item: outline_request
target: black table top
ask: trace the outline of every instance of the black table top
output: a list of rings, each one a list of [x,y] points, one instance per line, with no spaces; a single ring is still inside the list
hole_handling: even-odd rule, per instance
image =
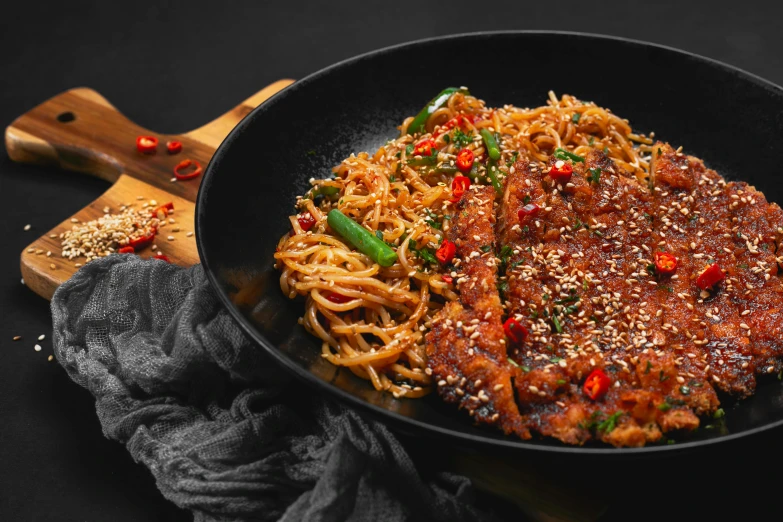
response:
[[[74,86],[89,86],[100,92],[134,122],[163,133],[188,131],[218,116],[264,86],[280,78],[299,78],[344,58],[387,45],[442,34],[495,29],[555,29],[610,34],[666,44],[733,64],[783,85],[783,33],[778,26],[783,6],[741,4],[724,8],[711,1],[699,7],[683,2],[662,3],[619,1],[596,3],[582,1],[485,3],[472,2],[468,12],[457,3],[389,2],[379,5],[353,0],[305,7],[294,2],[231,4],[224,2],[170,2],[168,7],[147,6],[143,1],[121,5],[112,2],[62,3],[45,7],[31,1],[18,4],[0,20],[4,48],[0,62],[0,124],[4,129],[14,118],[49,97]],[[47,303],[20,284],[19,254],[28,243],[97,197],[108,187],[103,181],[52,169],[13,163],[0,151],[0,233],[4,243],[0,259],[0,520],[115,521],[190,520],[192,515],[173,506],[160,495],[148,470],[134,463],[121,445],[103,438],[90,394],[71,382],[56,362],[47,362],[51,349],[51,320]],[[732,465],[742,466],[743,488],[708,494],[701,503],[731,503],[736,495],[757,493],[751,479],[783,459],[777,440],[783,436],[779,429],[732,448]],[[691,485],[689,480],[661,478],[661,489],[644,493],[652,502]],[[622,520],[639,499],[617,498],[606,518]],[[728,471],[711,479],[719,489],[738,479]],[[41,353],[32,350],[40,334],[46,334]],[[644,82],[644,71],[631,71],[629,76]],[[520,66],[525,54],[536,50],[520,50]],[[762,499],[756,506],[775,504]],[[660,515],[677,519],[671,511]],[[625,64],[610,64],[621,71]]]

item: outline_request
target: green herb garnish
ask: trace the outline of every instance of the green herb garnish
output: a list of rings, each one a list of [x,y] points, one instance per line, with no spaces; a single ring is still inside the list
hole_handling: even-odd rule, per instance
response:
[[[571,119],[573,123],[578,123],[581,117],[581,113],[577,113],[579,112],[573,114]]]
[[[561,324],[556,314],[552,314],[552,321],[554,326],[557,333],[562,333],[563,329]]]
[[[570,159],[575,162],[580,162],[584,163],[585,162],[584,158],[561,148],[556,148],[554,152],[554,156],[556,159],[565,160]]]
[[[616,426],[617,420],[625,413],[622,411],[617,411],[610,416],[605,420],[601,422],[597,425],[597,430],[602,431],[607,434],[614,430]]]
[[[589,170],[590,174],[587,178],[588,181],[592,183],[598,184],[600,179],[601,172],[601,168],[591,168],[587,170]]]

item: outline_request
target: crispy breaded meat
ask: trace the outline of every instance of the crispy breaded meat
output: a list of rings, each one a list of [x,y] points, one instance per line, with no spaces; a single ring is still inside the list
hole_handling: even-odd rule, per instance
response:
[[[492,187],[474,185],[462,197],[456,208],[447,236],[457,247],[456,260],[457,282],[460,293],[460,303],[450,302],[437,314],[427,335],[428,366],[438,386],[438,392],[446,402],[456,403],[478,422],[495,424],[508,434],[514,433],[523,438],[530,438],[530,433],[523,425],[513,394],[513,380],[518,370],[508,363],[501,319],[503,314],[496,285],[497,265],[494,250],[495,245],[494,220],[495,193]]]
[[[697,160],[660,143],[654,146],[650,181],[633,179],[598,150],[571,164],[574,172],[565,184],[556,182],[549,173],[556,159],[548,165],[520,160],[509,170],[500,207],[492,212],[493,191],[481,186],[459,203],[450,233],[457,245],[460,258],[460,302],[447,305],[437,318],[428,337],[431,368],[441,381],[440,395],[468,409],[479,422],[494,422],[506,432],[528,438],[533,431],[573,445],[596,439],[618,446],[639,446],[659,440],[667,431],[698,428],[700,415],[712,413],[720,406],[716,390],[743,397],[753,393],[756,374],[780,372],[783,352],[783,284],[777,276],[778,246],[783,235],[783,211],[746,183],[728,182]],[[607,392],[594,400],[581,389],[587,375],[598,367],[612,382]],[[513,318],[530,332],[526,341],[516,344],[503,337],[502,319]],[[704,269],[717,262],[727,278],[704,291],[695,282]],[[665,252],[678,260],[675,273],[658,273],[655,258]],[[504,310],[497,304],[496,276],[500,283]],[[494,256],[486,253],[493,244],[501,269],[499,275]],[[503,394],[489,394],[488,381]],[[496,214],[497,242],[490,227]]]

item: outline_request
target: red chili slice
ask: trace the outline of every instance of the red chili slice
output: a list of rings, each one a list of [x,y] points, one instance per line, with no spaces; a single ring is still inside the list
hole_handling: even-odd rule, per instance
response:
[[[470,115],[458,115],[441,125],[437,132],[433,133],[433,139],[437,139],[437,138],[453,129],[458,126],[462,127],[465,122],[474,122],[474,116]]]
[[[174,171],[175,177],[179,180],[185,180],[192,179],[200,175],[202,171],[202,167],[198,161],[189,159],[185,159],[179,163],[175,166]],[[183,172],[191,167],[193,165],[194,171],[187,173]]]
[[[326,299],[334,303],[338,304],[342,304],[350,301],[354,299],[353,297],[346,296],[335,292],[331,292],[325,296]]]
[[[147,154],[154,154],[156,151],[158,143],[158,139],[153,136],[138,136],[136,140],[136,145],[137,149],[140,153]]]
[[[146,235],[135,238],[130,238],[128,246],[134,248],[134,251],[138,251],[146,247],[152,243],[155,237],[157,231],[153,229],[151,232]]]
[[[442,280],[447,283],[450,284],[453,282],[453,277],[449,275],[444,274],[442,275],[441,276]]]
[[[474,164],[475,156],[472,150],[466,148],[462,148],[458,153],[456,159],[456,164],[459,170],[465,173],[469,172]]]
[[[515,319],[510,317],[505,322],[503,325],[504,333],[509,340],[516,344],[524,342],[528,335],[528,330]]]
[[[695,284],[702,290],[705,290],[711,287],[725,278],[725,275],[717,263],[714,263],[705,268],[698,277]]]
[[[315,219],[308,211],[307,213],[301,214],[297,216],[297,220],[300,226],[305,232],[310,230],[316,223]]]
[[[458,175],[453,179],[451,187],[453,196],[451,199],[452,202],[457,202],[462,196],[471,186],[471,181],[469,177],[463,176]]]
[[[164,261],[168,263],[171,263],[170,259],[165,255],[160,253],[153,256],[153,259],[158,259]]]
[[[436,150],[437,146],[435,142],[430,139],[426,139],[428,140],[423,140],[416,144],[413,151],[414,156],[430,156],[433,154],[433,150]]]
[[[174,210],[173,202],[168,202],[158,207],[152,212],[152,216],[157,218],[162,219],[168,216],[170,210]]]
[[[520,223],[524,223],[534,216],[540,211],[540,207],[534,203],[530,203],[522,207],[518,212],[518,218]]]
[[[168,141],[166,145],[167,145],[167,152],[170,154],[176,154],[182,151],[182,143],[178,141]]]
[[[134,247],[130,246],[126,246],[121,248],[118,250],[118,253],[123,254],[134,253],[135,251]]]
[[[606,374],[603,370],[596,368],[588,376],[583,386],[583,390],[586,395],[593,400],[596,400],[605,394],[608,390],[612,383],[611,379]]]
[[[456,244],[448,240],[444,240],[440,246],[435,253],[436,258],[443,264],[447,264],[452,261],[455,256],[456,252]]]
[[[551,168],[549,174],[552,179],[557,183],[563,184],[568,182],[572,176],[573,170],[572,166],[568,163],[562,160],[558,160]]]
[[[654,258],[657,273],[665,275],[673,274],[677,268],[677,260],[675,256],[667,252],[656,252]]]

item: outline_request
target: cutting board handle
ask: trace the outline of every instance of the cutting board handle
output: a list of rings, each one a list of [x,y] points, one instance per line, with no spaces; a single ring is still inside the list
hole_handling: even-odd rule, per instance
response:
[[[290,84],[294,80],[281,80],[266,87],[230,111],[202,127],[181,135],[167,135],[154,132],[135,124],[123,115],[99,93],[89,88],[74,88],[51,98],[19,117],[6,128],[5,142],[9,157],[14,161],[58,166],[66,170],[84,172],[114,183],[125,170],[133,171],[135,178],[194,201],[199,183],[170,183],[174,166],[184,158],[195,159],[205,167],[215,150],[234,126],[260,103]],[[136,138],[140,135],[152,135],[159,139],[157,154],[148,155],[136,151]],[[168,155],[165,143],[170,140],[182,141],[184,150],[179,154]]]

